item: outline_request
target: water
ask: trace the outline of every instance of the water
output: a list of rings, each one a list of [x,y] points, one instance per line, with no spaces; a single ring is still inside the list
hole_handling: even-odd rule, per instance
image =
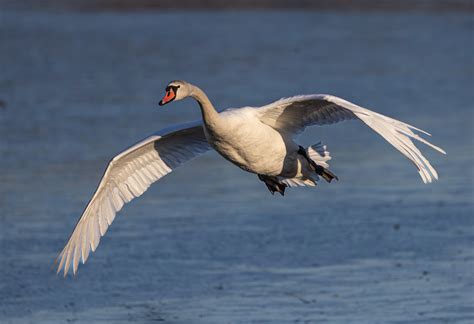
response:
[[[0,207],[0,319],[1,323],[161,321],[176,323],[320,322],[342,323],[355,322],[466,323],[474,321],[473,120],[473,18],[466,14],[295,12],[248,12],[63,13],[1,11],[0,16],[0,136],[1,140]],[[433,132],[433,142],[447,150],[447,157],[420,146],[440,173],[440,182],[424,186],[412,165],[366,127],[354,121],[335,126],[311,128],[300,140],[307,145],[323,140],[333,155],[331,166],[341,181],[313,189],[290,189],[285,197],[271,196],[261,182],[212,153],[183,166],[121,211],[97,250],[74,279],[56,276],[52,265],[96,185],[108,160],[122,149],[162,127],[199,118],[198,108],[191,100],[156,108],[168,80],[184,79],[203,87],[218,108],[265,104],[283,96],[305,93],[331,93]]]

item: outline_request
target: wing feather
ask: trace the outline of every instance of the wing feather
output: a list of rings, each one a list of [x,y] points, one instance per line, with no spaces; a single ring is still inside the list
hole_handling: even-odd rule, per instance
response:
[[[264,123],[283,133],[294,135],[303,131],[306,126],[331,124],[352,119],[359,119],[385,139],[416,166],[423,182],[428,183],[439,177],[437,172],[414,144],[411,139],[417,140],[441,153],[446,154],[444,150],[428,141],[413,131],[417,131],[431,137],[429,133],[416,127],[356,105],[343,99],[334,96],[321,94],[291,97],[282,99],[268,105],[255,109],[256,116]]]
[[[85,263],[89,257],[90,251],[94,252],[99,244],[101,236],[104,236],[114,219],[116,214],[124,205],[145,192],[150,185],[166,175],[183,163],[211,149],[204,135],[201,120],[191,123],[177,126],[163,130],[145,139],[119,154],[111,160],[95,193],[77,223],[67,243],[58,257],[59,264],[57,272],[63,271],[66,277],[70,267],[75,275],[80,262]]]

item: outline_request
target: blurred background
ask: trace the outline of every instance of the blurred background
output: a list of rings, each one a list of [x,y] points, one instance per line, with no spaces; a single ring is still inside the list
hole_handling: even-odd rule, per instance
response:
[[[472,323],[474,319],[473,122],[474,22],[472,1],[415,0],[411,1],[304,1],[202,1],[180,0],[168,1],[132,0],[0,1],[0,277],[0,323],[126,322],[213,323],[370,323],[391,322],[430,323]],[[182,78],[203,88],[218,108],[262,105],[288,95],[328,92],[431,132],[433,142],[448,151],[447,157],[419,145],[440,173],[440,181],[425,186],[410,163],[367,127],[355,121],[310,129],[300,138],[303,145],[323,141],[332,153],[331,169],[340,177],[340,182],[290,190],[285,197],[271,196],[255,175],[245,173],[213,153],[196,159],[166,177],[121,211],[97,250],[74,278],[56,276],[53,263],[97,184],[109,159],[121,150],[161,128],[199,118],[199,108],[190,99],[159,109],[157,104],[168,81]]]

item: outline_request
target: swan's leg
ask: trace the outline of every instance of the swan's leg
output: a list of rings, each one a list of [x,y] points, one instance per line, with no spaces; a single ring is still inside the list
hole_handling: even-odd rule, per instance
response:
[[[305,157],[311,166],[317,174],[324,178],[327,182],[331,182],[334,179],[339,180],[337,176],[330,171],[330,170],[319,165],[309,157],[305,149],[301,146],[299,146],[298,154],[299,154]]]
[[[283,197],[287,186],[286,184],[282,183],[275,177],[274,177],[258,174],[258,178],[265,183],[270,192],[273,194],[276,192],[280,193]]]

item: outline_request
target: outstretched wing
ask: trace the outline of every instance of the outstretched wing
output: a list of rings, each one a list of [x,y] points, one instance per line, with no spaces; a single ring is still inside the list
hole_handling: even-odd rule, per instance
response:
[[[415,139],[446,155],[444,150],[432,144],[418,135],[414,131],[420,132],[430,136],[430,134],[413,126],[372,111],[337,97],[329,95],[320,94],[291,97],[283,99],[262,107],[255,109],[255,113],[262,122],[283,133],[292,134],[297,134],[303,131],[306,126],[330,124],[336,123],[344,120],[359,119],[380,135],[411,161],[417,168],[422,180],[426,183],[432,182],[433,178],[438,179],[437,172],[410,139]]]
[[[121,209],[124,204],[139,196],[147,190],[150,185],[166,175],[183,163],[209,150],[210,147],[205,137],[201,121],[175,126],[174,127],[162,130],[125,150],[111,160],[96,191],[76,225],[66,245],[58,257],[59,265],[57,272],[64,271],[64,276],[66,276],[71,264],[75,275],[80,260],[85,263],[91,250],[95,251],[101,238],[106,232],[109,226],[113,221],[117,212]]]

